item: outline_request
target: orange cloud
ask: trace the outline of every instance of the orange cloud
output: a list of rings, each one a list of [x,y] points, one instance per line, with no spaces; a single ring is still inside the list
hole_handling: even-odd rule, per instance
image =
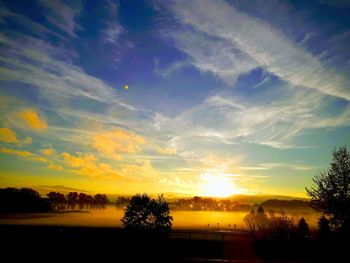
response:
[[[90,154],[77,153],[77,155],[75,156],[65,152],[62,155],[69,166],[70,166],[76,169],[71,170],[71,172],[81,175],[85,176],[105,178],[111,178],[119,175],[110,165],[103,163],[98,163],[97,160],[94,155]]]
[[[102,153],[115,158],[116,159],[121,160],[122,158],[118,153],[132,153],[140,151],[140,145],[144,144],[146,141],[143,137],[136,134],[132,132],[126,131],[122,129],[116,129],[111,131],[94,136],[93,141],[93,147]]]
[[[49,169],[54,170],[61,170],[64,168],[62,166],[58,165],[51,163],[53,164],[49,164],[48,167]]]
[[[15,155],[23,157],[30,157],[34,156],[34,154],[28,151],[17,150],[6,148],[0,148],[0,153],[8,154],[13,155]]]
[[[39,116],[38,112],[34,109],[30,108],[27,108],[20,111],[15,114],[16,118],[24,123],[28,128],[39,131],[45,130],[47,128],[47,124],[45,116],[41,115]]]
[[[17,150],[6,148],[0,148],[0,153],[6,154],[19,156],[33,161],[44,162],[49,162],[46,158],[38,156],[35,154],[31,152],[27,151]]]
[[[1,142],[10,143],[19,143],[19,140],[18,140],[15,132],[8,128],[0,128],[0,140]]]
[[[42,154],[47,155],[52,155],[56,153],[55,149],[51,147],[48,148],[44,149],[43,149],[40,151]]]

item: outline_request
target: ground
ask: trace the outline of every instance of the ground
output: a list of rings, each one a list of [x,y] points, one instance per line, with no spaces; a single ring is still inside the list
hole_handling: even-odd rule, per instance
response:
[[[121,228],[42,226],[26,226],[0,225],[1,247],[3,257],[12,258],[11,262],[22,259],[40,261],[70,261],[74,260],[79,261],[95,259],[99,262],[109,261],[118,262],[201,262],[267,262],[337,262],[336,259],[341,257],[340,251],[344,251],[345,244],[310,241],[301,242],[283,241],[258,241],[243,233],[228,233],[192,231],[183,231],[177,230],[171,233],[169,237],[164,237],[126,233]]]

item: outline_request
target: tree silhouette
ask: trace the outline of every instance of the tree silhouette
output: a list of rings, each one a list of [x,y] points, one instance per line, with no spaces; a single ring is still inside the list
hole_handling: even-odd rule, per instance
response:
[[[350,154],[346,147],[346,146],[334,150],[332,160],[330,164],[330,169],[325,173],[321,173],[313,178],[314,185],[310,188],[306,188],[307,193],[311,198],[311,206],[318,211],[319,211],[328,216],[333,227],[343,233],[349,233],[350,227]]]
[[[105,206],[109,201],[109,200],[106,194],[96,194],[94,197],[95,206],[97,207],[104,208]]]
[[[70,209],[74,209],[76,205],[78,200],[78,196],[79,196],[77,192],[71,192],[67,194],[66,197],[67,202],[68,206]]]
[[[51,205],[54,210],[61,210],[65,208],[66,200],[65,196],[61,193],[57,192],[49,192],[47,195],[49,201]]]
[[[123,225],[125,229],[136,231],[149,231],[166,232],[170,231],[172,224],[173,217],[170,214],[169,204],[161,194],[157,200],[151,199],[148,195],[144,194],[137,194],[131,198],[130,202],[124,210],[124,215],[121,220]]]

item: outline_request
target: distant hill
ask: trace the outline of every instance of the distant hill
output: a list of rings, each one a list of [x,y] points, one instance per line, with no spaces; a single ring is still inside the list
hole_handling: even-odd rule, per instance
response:
[[[288,196],[278,195],[237,195],[230,198],[230,200],[232,200],[242,204],[252,204],[250,205],[256,204],[260,204],[266,201],[271,200],[290,201],[294,200],[301,201],[308,201],[308,199],[304,198]]]
[[[260,203],[260,207],[261,206],[265,208],[280,209],[309,209],[310,207],[310,203],[309,201],[297,200],[284,200],[270,199]]]

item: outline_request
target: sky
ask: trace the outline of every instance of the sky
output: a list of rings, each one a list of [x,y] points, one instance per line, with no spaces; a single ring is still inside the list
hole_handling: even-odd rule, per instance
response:
[[[350,144],[350,0],[291,1],[265,0],[250,1],[196,0],[162,1],[158,0],[102,1],[21,1],[0,1],[0,187],[51,187],[127,195],[137,193],[215,196],[223,197],[236,194],[267,194],[306,197],[305,186],[311,186],[313,176],[328,169],[333,149]]]

